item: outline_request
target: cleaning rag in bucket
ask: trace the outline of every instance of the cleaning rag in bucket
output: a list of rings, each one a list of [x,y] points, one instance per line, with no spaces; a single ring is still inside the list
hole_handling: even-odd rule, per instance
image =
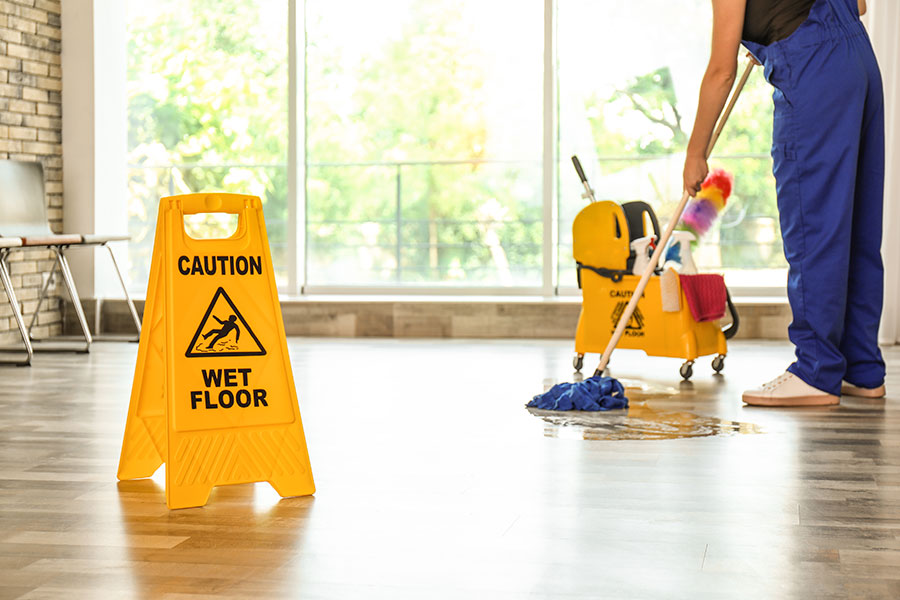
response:
[[[575,410],[592,411],[603,411],[624,408],[628,408],[628,400],[624,393],[624,387],[619,381],[611,377],[604,377],[597,375],[576,383],[562,383],[555,385],[545,393],[537,395],[525,406],[539,409],[563,411]]]
[[[696,322],[716,321],[724,317],[727,300],[727,292],[723,276],[716,274],[698,274],[696,275],[680,275],[680,282],[691,313]]]

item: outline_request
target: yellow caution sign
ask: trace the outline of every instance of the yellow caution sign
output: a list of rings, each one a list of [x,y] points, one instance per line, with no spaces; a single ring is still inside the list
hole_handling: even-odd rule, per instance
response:
[[[149,477],[165,462],[166,466],[166,497],[169,508],[204,506],[213,486],[268,481],[281,496],[310,495],[315,491],[288,354],[260,198],[233,194],[192,194],[161,199],[141,336],[118,472],[119,480]],[[194,239],[184,229],[184,215],[212,212],[238,214],[238,230],[227,239]]]

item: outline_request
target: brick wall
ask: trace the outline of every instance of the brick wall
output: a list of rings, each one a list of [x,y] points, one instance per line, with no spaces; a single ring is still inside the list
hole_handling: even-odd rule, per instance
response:
[[[62,184],[60,30],[60,0],[0,0],[0,157],[41,162],[44,168],[49,220],[54,231],[62,232]],[[41,273],[48,273],[53,264],[52,253],[41,250],[12,252],[9,263],[13,284],[28,321],[34,312],[43,279]],[[42,306],[33,334],[36,338],[60,334],[62,324],[59,298],[56,294],[53,299]],[[0,293],[0,344],[5,345],[17,339],[16,326],[5,294]]]

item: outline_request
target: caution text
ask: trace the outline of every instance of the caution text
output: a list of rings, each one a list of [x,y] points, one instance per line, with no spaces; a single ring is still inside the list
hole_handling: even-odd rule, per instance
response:
[[[183,275],[251,275],[262,274],[262,261],[260,256],[195,256],[191,257],[183,255],[178,258],[178,270]]]

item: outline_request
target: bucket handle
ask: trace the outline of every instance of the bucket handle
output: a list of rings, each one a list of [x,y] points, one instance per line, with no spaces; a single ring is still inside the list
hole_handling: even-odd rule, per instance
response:
[[[740,322],[739,315],[730,295],[730,292],[726,289],[726,296],[727,306],[732,319],[732,323],[722,330],[726,340],[730,340],[732,338],[738,333]]]

